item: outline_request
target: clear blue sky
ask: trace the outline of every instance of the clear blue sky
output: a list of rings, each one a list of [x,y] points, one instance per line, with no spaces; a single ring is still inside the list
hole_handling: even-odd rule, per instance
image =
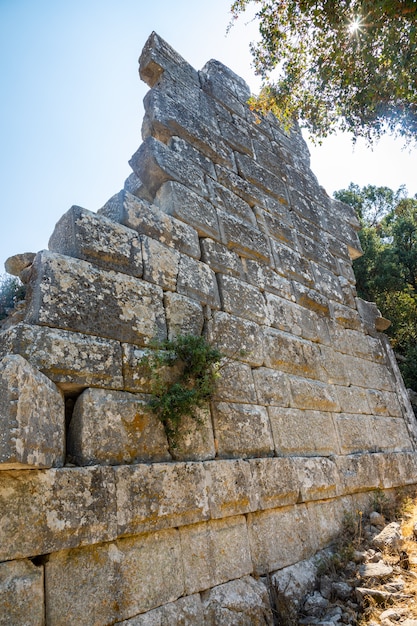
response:
[[[119,191],[130,171],[127,161],[141,143],[142,100],[148,88],[137,77],[137,59],[149,34],[155,30],[198,70],[211,58],[217,58],[246,79],[254,92],[259,84],[252,71],[248,43],[256,37],[256,26],[243,18],[226,38],[231,0],[73,0],[0,0],[0,146],[1,219],[0,238],[0,274],[7,256],[28,251],[35,252],[46,247],[56,221],[75,203],[96,212],[114,193]],[[353,151],[349,138],[337,137],[325,142],[321,148],[312,148],[312,169],[329,194],[350,183],[385,185],[396,188],[404,182],[411,194],[417,193],[416,152],[403,152],[400,145],[387,137],[374,152],[359,146]]]

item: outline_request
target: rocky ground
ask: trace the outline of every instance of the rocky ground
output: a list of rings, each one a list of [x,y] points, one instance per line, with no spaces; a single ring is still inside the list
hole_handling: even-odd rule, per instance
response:
[[[346,522],[345,529],[332,551],[324,551],[314,565],[316,574],[313,584],[302,598],[297,598],[295,594],[289,602],[291,584],[281,582],[281,593],[277,580],[275,604],[277,611],[276,623],[282,626],[298,625],[311,626],[353,625],[362,626],[417,626],[417,500],[415,496],[402,499],[401,506],[385,500],[381,493],[381,501],[369,515],[365,515],[360,511]]]

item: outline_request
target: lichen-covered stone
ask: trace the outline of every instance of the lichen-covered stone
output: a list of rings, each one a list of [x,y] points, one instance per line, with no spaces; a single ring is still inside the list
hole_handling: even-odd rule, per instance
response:
[[[327,498],[333,498],[339,495],[338,491],[340,479],[337,466],[332,459],[314,457],[316,458],[294,458],[292,461],[294,470],[298,480],[299,488],[299,502],[306,502],[314,500],[323,500]]]
[[[19,355],[9,355],[0,360],[0,470],[14,469],[60,467],[64,464],[65,452],[65,423],[64,398],[53,382]]]
[[[220,300],[215,275],[211,268],[206,264],[184,255],[182,255],[180,259],[177,286],[178,293],[188,296],[197,300],[203,304],[207,304],[214,308],[220,308]]]
[[[114,477],[112,468],[95,466],[88,468],[65,468],[42,470],[0,472],[0,509],[2,513],[2,541],[0,547],[0,560],[30,557],[72,547],[111,540],[117,536],[116,502]]]
[[[326,456],[337,453],[339,449],[339,444],[331,413],[311,410],[306,413],[300,410],[270,406],[268,412],[270,417],[276,453],[280,455],[293,455],[300,456],[315,455]]]
[[[232,276],[222,274],[218,274],[218,281],[223,310],[233,315],[237,315],[256,322],[260,324],[266,324],[268,320],[266,306],[264,298],[261,292],[253,286]]]
[[[124,274],[104,271],[95,267],[88,262],[48,252],[40,252],[34,263],[34,276],[31,285],[26,322],[60,328],[109,338],[141,345],[147,344],[154,337],[163,338],[167,335],[162,300],[162,288]]]
[[[290,400],[290,389],[287,375],[286,374],[275,369],[261,367],[253,370],[253,375],[255,383],[256,391],[259,405],[275,405],[284,407],[289,406]]]
[[[265,407],[257,405],[217,402],[213,404],[213,421],[218,450],[218,457],[223,458],[255,457],[272,456],[274,447],[268,415]]]
[[[195,417],[188,415],[183,416],[173,438],[170,438],[170,451],[173,459],[180,461],[203,461],[213,459],[216,454],[214,435],[211,414],[209,406],[197,409]]]
[[[153,32],[146,42],[139,59],[139,71],[141,79],[147,84],[152,87],[164,72],[168,72],[181,82],[190,83],[194,83],[199,86],[198,72],[165,41],[157,34],[157,33]]]
[[[249,365],[233,360],[226,358],[221,362],[219,372],[219,377],[216,382],[215,395],[215,399],[229,402],[248,403],[256,404],[258,403],[251,369]]]
[[[257,484],[252,481],[251,465],[246,461],[239,459],[237,460],[218,460],[204,464],[208,489],[208,494],[210,513],[211,519],[219,519],[239,514],[243,514],[256,509],[257,499]]]
[[[161,287],[165,290],[175,291],[176,287],[180,258],[180,253],[172,248],[159,242],[159,241],[143,235],[142,240],[143,266],[143,279]]]
[[[113,340],[59,329],[25,324],[21,323],[3,332],[0,336],[0,356],[4,356],[9,353],[19,354],[53,381],[64,391],[76,392],[90,386],[117,389],[123,389],[122,360],[122,351],[119,343]]]
[[[202,254],[202,260],[210,266],[213,271],[225,274],[231,274],[237,277],[243,277],[243,268],[241,259],[234,251],[230,250],[224,245],[209,238],[205,238],[201,240]]]
[[[317,345],[313,343],[299,339],[289,334],[273,329],[267,329],[264,334],[264,343],[265,365],[271,368],[280,370],[288,373],[315,379],[321,379],[323,375],[320,359],[320,351]]]
[[[223,240],[228,247],[244,257],[269,261],[271,255],[268,240],[264,233],[259,229],[240,220],[224,212],[219,211],[219,221],[222,234]]]
[[[281,458],[270,458],[250,459],[248,462],[252,472],[254,496],[256,503],[256,509],[251,510],[263,510],[281,507],[297,503],[299,496],[299,481],[295,467],[292,459],[280,457]]]
[[[248,574],[252,573],[252,565],[246,526],[245,516],[237,516],[179,528],[180,532],[186,593],[191,594]]]
[[[204,318],[202,305],[194,300],[182,294],[167,292],[164,296],[164,303],[168,333],[168,338],[171,339],[179,335],[190,335],[200,336],[203,330]]]
[[[69,427],[67,442],[67,451],[72,461],[79,465],[115,465],[151,461],[156,462],[170,460],[167,441],[162,423],[151,412],[147,405],[148,399],[127,392],[97,389],[86,389],[76,401]]]
[[[322,382],[296,377],[289,377],[291,392],[291,407],[305,410],[310,409],[322,411],[329,411],[340,412],[340,407],[333,387]]]
[[[254,366],[262,365],[264,360],[263,343],[263,335],[259,325],[251,321],[219,311],[214,313],[207,325],[207,333],[209,341],[229,357],[238,359]]]
[[[44,582],[43,567],[38,567],[28,560],[18,560],[0,563],[0,622],[1,626],[44,626]]]
[[[175,624],[183,626],[193,626],[206,624],[201,599],[199,593],[194,595],[186,596],[140,615],[134,617],[121,622],[117,622],[117,626],[172,626]]]
[[[274,623],[273,616],[267,589],[263,582],[248,576],[216,587],[209,591],[203,593],[202,598],[206,626],[230,626],[233,622],[233,626],[247,626],[256,624],[270,626]]]
[[[117,271],[138,277],[142,277],[142,260],[141,243],[137,233],[131,229],[111,221],[103,216],[95,214],[80,207],[74,205],[57,223],[48,243],[50,251],[88,261],[104,269]]]

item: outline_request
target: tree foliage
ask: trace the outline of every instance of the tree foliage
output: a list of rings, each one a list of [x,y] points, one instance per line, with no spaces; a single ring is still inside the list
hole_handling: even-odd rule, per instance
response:
[[[405,187],[401,187],[395,192],[388,188],[369,185],[362,188],[351,183],[348,188],[334,193],[335,197],[354,207],[362,224],[362,229],[359,234],[364,254],[354,262],[358,294],[365,299],[376,302],[384,317],[391,319],[392,325],[388,330],[394,350],[400,358],[399,363],[406,385],[417,390],[417,198],[407,198]]]
[[[25,287],[18,278],[5,273],[4,275],[0,275],[0,321],[6,318],[9,312],[14,308],[17,303],[25,298]]]
[[[320,139],[338,130],[350,131],[355,137],[364,136],[370,143],[387,131],[402,136],[405,141],[415,140],[417,133],[417,2],[413,0],[234,0],[231,9],[234,20],[252,4],[256,9],[256,18],[259,24],[260,40],[251,46],[255,70],[263,79],[263,88],[255,104],[261,111],[272,110],[287,127],[295,117],[307,128],[311,136]]]

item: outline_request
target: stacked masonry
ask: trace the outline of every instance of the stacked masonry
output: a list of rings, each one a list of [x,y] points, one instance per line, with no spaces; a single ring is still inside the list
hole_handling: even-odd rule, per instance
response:
[[[284,134],[272,116],[258,121],[245,104],[250,94],[245,83],[221,64],[212,60],[198,73],[153,33],[140,58],[140,74],[151,88],[145,99],[144,141],[130,162],[133,172],[122,190],[97,214],[73,206],[57,224],[47,252],[13,258],[8,265],[28,284],[26,306],[8,318],[0,334],[0,538],[0,624],[101,626],[119,623],[132,625],[170,624],[197,625],[273,623],[265,586],[259,577],[294,564],[326,546],[339,529],[345,513],[364,506],[371,492],[417,481],[416,432],[413,415],[389,345],[376,329],[382,326],[376,307],[356,298],[351,260],[360,254],[357,220],[349,207],[328,197],[309,169],[308,153],[300,133]],[[204,334],[229,357],[214,401],[202,425],[184,424],[177,448],[171,449],[162,426],[146,408],[150,385],[140,362],[149,341],[183,333]]]

